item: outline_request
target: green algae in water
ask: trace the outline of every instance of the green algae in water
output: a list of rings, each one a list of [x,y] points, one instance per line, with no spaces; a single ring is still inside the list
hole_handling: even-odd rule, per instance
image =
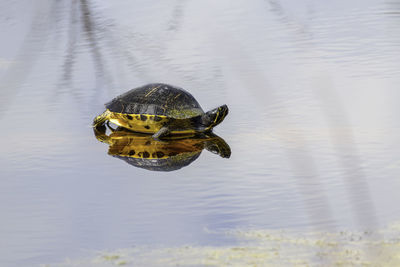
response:
[[[156,266],[400,266],[400,223],[386,228],[382,231],[372,232],[367,231],[363,232],[346,231],[332,232],[307,232],[301,233],[282,230],[233,230],[223,233],[237,238],[238,245],[232,246],[190,246],[157,248],[153,247],[139,247],[122,249],[108,253],[104,252],[97,257],[59,264],[47,265],[52,267],[81,266]]]

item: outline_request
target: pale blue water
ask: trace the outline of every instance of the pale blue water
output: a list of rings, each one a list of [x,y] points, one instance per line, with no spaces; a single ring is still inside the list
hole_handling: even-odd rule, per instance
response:
[[[216,245],[236,242],[224,235],[212,234],[221,230],[258,228],[267,229],[355,229],[378,228],[399,220],[400,128],[398,112],[400,72],[400,4],[395,1],[289,1],[111,1],[21,1],[1,0],[0,5],[0,106],[1,137],[0,172],[0,266],[29,266],[62,261],[66,258],[78,258],[96,250],[110,250],[135,246]],[[134,167],[107,154],[107,146],[96,140],[90,126],[93,118],[103,111],[105,102],[130,89],[151,82],[165,82],[185,88],[193,94],[206,111],[224,103],[230,107],[230,115],[214,131],[232,147],[232,158],[225,159],[205,151],[192,164],[175,172],[152,172]]]

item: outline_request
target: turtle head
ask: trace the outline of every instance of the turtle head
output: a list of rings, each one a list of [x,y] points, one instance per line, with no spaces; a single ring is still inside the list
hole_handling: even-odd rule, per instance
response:
[[[206,113],[202,116],[202,123],[208,130],[211,129],[222,122],[227,115],[229,111],[227,105],[223,105],[219,107],[211,110]]]

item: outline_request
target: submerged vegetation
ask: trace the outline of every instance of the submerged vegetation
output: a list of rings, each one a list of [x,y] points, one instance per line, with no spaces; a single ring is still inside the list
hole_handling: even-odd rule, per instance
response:
[[[300,233],[283,230],[234,230],[224,233],[237,238],[237,244],[233,246],[189,246],[156,248],[148,247],[138,247],[122,249],[111,252],[102,252],[97,256],[93,258],[65,262],[61,264],[49,265],[49,267],[80,266],[400,266],[400,223],[375,232],[368,231],[360,232],[349,231],[327,232],[320,232],[312,231]]]

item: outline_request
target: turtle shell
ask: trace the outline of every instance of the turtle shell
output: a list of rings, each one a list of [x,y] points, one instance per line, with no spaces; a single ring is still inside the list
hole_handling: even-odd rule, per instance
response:
[[[163,115],[171,118],[182,119],[190,118],[204,114],[204,111],[194,97],[188,92],[183,89],[169,85],[160,83],[154,83],[152,84],[148,84],[131,90],[115,98],[111,101],[105,104],[106,108],[112,112],[128,114],[138,114]]]

